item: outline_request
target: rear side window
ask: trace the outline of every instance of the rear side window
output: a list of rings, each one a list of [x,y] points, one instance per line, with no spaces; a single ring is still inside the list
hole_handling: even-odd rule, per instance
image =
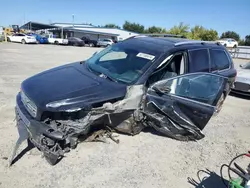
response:
[[[195,72],[209,72],[209,59],[208,50],[206,49],[199,49],[197,50],[190,50],[189,53],[189,61],[190,59],[189,67],[189,71],[190,73]]]
[[[211,67],[212,71],[217,70],[221,70],[229,68],[230,64],[228,57],[225,51],[223,50],[214,49],[210,49],[211,63]]]

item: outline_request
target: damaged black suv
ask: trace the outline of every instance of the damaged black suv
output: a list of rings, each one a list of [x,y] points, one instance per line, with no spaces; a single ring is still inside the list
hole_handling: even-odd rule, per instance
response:
[[[96,131],[105,129],[114,130],[118,132],[133,135],[140,133],[145,127],[150,127],[163,135],[180,140],[196,140],[204,137],[202,130],[213,115],[219,112],[224,101],[228,94],[235,79],[236,73],[231,56],[223,45],[214,42],[192,41],[180,38],[158,38],[143,36],[136,36],[110,46],[95,54],[85,61],[70,63],[38,74],[25,80],[21,85],[21,90],[17,96],[16,113],[17,125],[20,137],[17,142],[10,163],[16,154],[16,150],[22,141],[27,139],[42,152],[49,163],[53,165],[69,150],[76,147],[77,143]]]

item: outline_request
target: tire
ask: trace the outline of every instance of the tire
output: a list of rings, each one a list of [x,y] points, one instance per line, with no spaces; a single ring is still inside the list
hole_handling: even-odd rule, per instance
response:
[[[89,47],[93,47],[94,45],[95,44],[91,43],[90,42]]]
[[[227,44],[224,44],[225,47],[227,47]]]
[[[37,39],[36,44],[40,44],[40,40],[39,42]]]
[[[237,45],[234,45],[233,48],[237,48]]]
[[[22,39],[21,42],[22,44],[26,44],[26,43],[25,39]]]
[[[10,38],[8,37],[7,36],[7,41],[10,42],[11,42]]]
[[[57,41],[55,41],[54,44],[57,45],[60,43]]]

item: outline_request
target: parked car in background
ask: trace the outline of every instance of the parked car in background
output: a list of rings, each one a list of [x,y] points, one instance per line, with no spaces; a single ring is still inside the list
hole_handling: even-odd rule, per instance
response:
[[[30,36],[34,36],[36,39],[38,44],[48,44],[49,42],[47,37],[34,33],[28,34]]]
[[[81,39],[85,42],[84,43],[91,47],[96,47],[97,45],[97,40],[92,40],[89,38],[85,36],[84,35]]]
[[[85,46],[85,42],[79,38],[75,37],[69,37],[68,40],[68,45],[75,46]]]
[[[68,43],[68,39],[58,38],[53,35],[53,34],[46,35],[47,39],[48,37],[48,42],[51,44],[56,44],[56,45],[60,44],[63,45],[67,45]]]
[[[250,62],[248,62],[246,63],[240,66],[240,67],[238,71],[237,72],[237,76],[234,84],[232,88],[232,93],[236,93],[238,94],[250,96]]]
[[[31,43],[36,43],[37,41],[35,37],[34,36],[30,36],[25,34],[17,33],[18,34],[14,34],[12,35],[7,37],[7,41],[10,42],[15,42],[24,44]]]
[[[97,46],[100,47],[106,47],[111,45],[114,44],[113,40],[111,39],[99,39],[97,42]]]
[[[218,42],[225,46],[225,47],[232,48],[237,48],[238,47],[238,43],[235,39],[229,38],[224,38],[217,41]]]
[[[139,134],[145,128],[152,128],[160,134],[179,140],[198,140],[204,138],[202,131],[213,116],[219,112],[228,94],[236,76],[236,71],[231,57],[225,47],[217,43],[198,41],[190,41],[179,38],[166,38],[142,37],[138,36],[113,44],[99,52],[95,53],[89,59],[60,66],[33,76],[23,81],[16,98],[16,113],[17,125],[20,137],[14,150],[11,161],[22,141],[27,139],[43,152],[46,160],[53,165],[67,152],[76,147],[79,142],[79,137],[87,138],[93,130],[104,130],[108,128],[123,133],[133,135]]]
[[[6,39],[4,39],[4,35],[0,35],[0,42],[2,42]]]

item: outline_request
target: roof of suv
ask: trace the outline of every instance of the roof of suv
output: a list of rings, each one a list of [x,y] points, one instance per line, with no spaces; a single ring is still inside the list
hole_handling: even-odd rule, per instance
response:
[[[183,38],[167,37],[153,37],[143,36],[138,35],[140,36],[135,36],[128,39],[126,40],[128,40],[132,39],[133,43],[146,43],[152,45],[152,48],[161,46],[163,48],[157,49],[160,51],[164,51],[164,47],[166,50],[167,47],[167,49],[175,47],[184,46],[200,47],[205,45],[208,47],[219,47],[219,46],[223,47],[219,42],[215,41],[208,41],[192,40]]]

